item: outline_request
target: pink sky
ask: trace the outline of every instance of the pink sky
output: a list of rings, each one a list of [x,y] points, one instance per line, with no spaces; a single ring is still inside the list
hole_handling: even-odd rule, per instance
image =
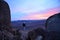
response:
[[[54,8],[46,9],[46,10],[41,12],[37,12],[30,14],[29,15],[22,18],[19,19],[26,20],[37,20],[46,19],[52,15],[56,14],[56,13],[60,12],[60,7],[58,7]]]

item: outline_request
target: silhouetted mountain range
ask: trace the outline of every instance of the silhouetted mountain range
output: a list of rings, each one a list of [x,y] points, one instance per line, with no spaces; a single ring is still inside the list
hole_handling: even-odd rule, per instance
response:
[[[18,29],[23,30],[24,28],[25,27],[25,30],[29,30],[37,28],[46,28],[44,27],[45,23],[46,20],[19,20],[17,21],[13,21],[11,22],[11,26]],[[23,22],[25,25],[25,26],[23,26]]]

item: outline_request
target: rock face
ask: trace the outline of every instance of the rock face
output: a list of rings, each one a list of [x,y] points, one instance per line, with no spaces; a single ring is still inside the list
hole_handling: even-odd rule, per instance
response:
[[[46,22],[46,27],[48,32],[46,36],[46,40],[60,40],[60,13],[53,15],[48,18]]]
[[[5,1],[1,0],[0,1],[0,25],[5,26],[3,25],[8,26],[10,26],[11,19],[10,16],[10,11],[9,6]]]
[[[45,39],[45,35],[46,31],[44,29],[38,28],[33,30],[29,32],[28,31],[28,36],[27,40],[38,40],[39,35],[41,37],[43,38],[39,38],[43,40]]]
[[[4,0],[0,0],[0,40],[21,40],[21,36],[20,38],[21,34],[19,31],[20,30],[17,30],[11,27],[10,24],[11,20],[10,15],[10,10],[9,6]]]
[[[47,19],[46,26],[48,31],[53,31],[60,32],[60,13],[59,13],[57,14],[56,14],[52,16]]]

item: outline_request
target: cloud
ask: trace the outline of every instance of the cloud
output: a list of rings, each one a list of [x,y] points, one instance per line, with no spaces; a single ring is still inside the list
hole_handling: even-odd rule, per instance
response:
[[[24,20],[37,20],[46,19],[52,15],[56,14],[56,13],[60,12],[60,7],[56,7],[58,8],[54,8],[48,9],[42,12],[36,12],[28,15],[22,18],[19,19],[22,20],[20,19]]]
[[[8,2],[11,9],[11,13],[15,13],[19,12],[26,13],[35,12],[45,10],[51,8],[53,8],[59,6],[59,1],[57,0],[16,0],[18,1],[14,0],[15,1],[11,0],[13,1],[9,0],[5,0]]]
[[[60,0],[13,0],[15,1],[11,0],[6,0],[8,3],[10,7],[11,11],[11,20],[23,20],[21,19],[25,20],[29,19],[33,20],[36,19],[44,19],[45,17],[45,19],[54,14],[58,12],[59,12],[59,8],[55,8],[55,7],[59,7],[60,5]],[[22,15],[22,13],[23,13],[23,14]],[[18,15],[17,16],[17,14],[18,14]]]

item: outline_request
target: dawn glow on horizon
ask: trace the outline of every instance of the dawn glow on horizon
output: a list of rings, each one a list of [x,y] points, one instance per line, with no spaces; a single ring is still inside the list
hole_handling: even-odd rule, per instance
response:
[[[60,12],[60,0],[5,0],[9,5],[10,6],[11,14],[11,19],[12,21],[17,20],[37,20],[46,19],[52,15],[53,15]]]

